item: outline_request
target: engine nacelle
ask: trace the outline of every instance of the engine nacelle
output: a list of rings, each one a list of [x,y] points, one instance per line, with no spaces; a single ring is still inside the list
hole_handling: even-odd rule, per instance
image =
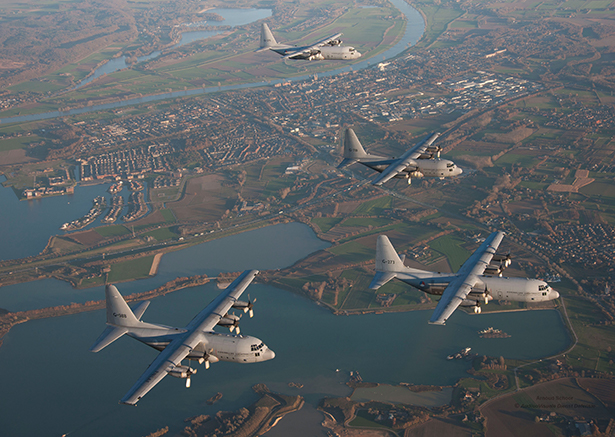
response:
[[[327,43],[327,45],[332,46],[338,46],[342,44],[342,41],[338,39],[339,40],[332,40]]]
[[[318,53],[312,54],[307,58],[307,59],[311,61],[314,60],[323,60],[325,59],[323,55],[319,52]]]
[[[232,315],[227,314],[218,321],[217,325],[221,326],[226,327],[236,326],[238,323],[240,319],[241,318],[233,314],[230,314]]]
[[[190,352],[190,353],[186,358],[186,359],[196,361],[200,363],[198,364],[201,364],[206,361],[210,363],[215,363],[219,361],[219,358],[207,352],[198,352],[194,350]]]
[[[189,367],[190,366],[179,365],[168,371],[169,375],[174,377],[184,379],[189,378],[189,377],[197,372],[197,370]]]
[[[418,159],[422,159],[423,160],[427,159],[431,159],[433,158],[433,154],[431,153],[424,153],[420,155],[419,155]]]
[[[501,277],[503,269],[502,270],[501,266],[496,266],[490,265],[485,268],[485,269],[483,273],[484,275],[493,276],[497,276]]]
[[[426,152],[431,154],[435,154],[438,158],[440,157],[440,153],[442,149],[440,146],[436,146],[432,145],[426,148]]]
[[[478,305],[478,301],[477,300],[469,299],[465,299],[461,302],[460,306],[465,307],[474,307]]]
[[[248,307],[249,309],[250,303],[248,302],[237,300],[232,306],[232,308],[244,310],[244,313]]]
[[[420,178],[424,177],[424,174],[421,172],[417,170],[416,170],[408,173],[408,177],[413,178]]]
[[[496,254],[498,253],[494,254],[492,258],[492,262],[498,262],[505,267],[511,266],[509,265],[512,263],[510,254],[503,255],[501,254]]]

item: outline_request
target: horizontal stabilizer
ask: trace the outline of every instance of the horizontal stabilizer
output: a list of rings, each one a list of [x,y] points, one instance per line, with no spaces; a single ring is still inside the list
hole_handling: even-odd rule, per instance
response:
[[[128,328],[108,326],[99,337],[89,350],[92,352],[98,352],[122,336],[128,332]]]
[[[134,315],[138,321],[139,321],[150,304],[150,301],[143,301],[145,302],[141,302],[138,306],[137,305],[133,311]]]
[[[397,276],[396,272],[382,272],[378,271],[374,277],[372,281],[369,286],[370,289],[376,290],[384,285]]]
[[[342,162],[336,167],[339,169],[343,169],[358,161],[356,159],[344,158]]]

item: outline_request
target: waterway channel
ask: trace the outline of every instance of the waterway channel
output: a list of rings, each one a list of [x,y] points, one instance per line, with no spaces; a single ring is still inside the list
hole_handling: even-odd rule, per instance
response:
[[[53,111],[44,113],[0,118],[0,124],[9,123],[41,120],[70,115],[74,115],[129,106],[161,100],[242,89],[252,88],[264,86],[273,86],[282,82],[305,80],[313,75],[305,75],[292,78],[216,87],[201,88],[147,96],[106,104],[73,109],[66,111]],[[390,2],[404,14],[407,20],[405,33],[395,45],[383,53],[378,55],[376,60],[369,58],[354,64],[329,71],[325,73],[319,73],[319,76],[329,76],[353,70],[358,70],[366,68],[384,60],[397,56],[420,39],[424,32],[425,23],[420,13],[403,0],[390,0]]]

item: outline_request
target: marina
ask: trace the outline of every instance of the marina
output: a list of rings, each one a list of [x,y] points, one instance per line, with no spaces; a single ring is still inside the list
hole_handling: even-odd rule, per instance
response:
[[[106,215],[101,221],[101,223],[108,224],[114,223],[117,219],[123,208],[124,204],[124,200],[122,196],[118,195],[114,195],[111,200],[111,204],[109,212]]]
[[[97,196],[93,201],[93,206],[87,214],[82,218],[65,223],[60,227],[61,230],[68,231],[77,230],[82,229],[95,221],[97,217],[101,215],[106,208],[106,201],[104,196]]]
[[[133,191],[130,196],[128,205],[129,207],[128,213],[121,219],[126,222],[134,221],[142,217],[147,214],[148,208],[145,202],[144,196],[143,192],[139,191]]]
[[[122,191],[123,187],[123,183],[124,182],[120,181],[116,183],[115,183],[110,186],[108,190],[110,194],[114,195],[118,194]]]

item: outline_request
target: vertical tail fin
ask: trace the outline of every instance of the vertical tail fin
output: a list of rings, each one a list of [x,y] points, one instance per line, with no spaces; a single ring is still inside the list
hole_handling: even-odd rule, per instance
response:
[[[397,253],[387,236],[383,235],[380,235],[377,240],[376,257],[376,265],[375,267],[377,272],[399,272],[403,270],[404,266],[403,262]]]
[[[261,29],[260,44],[260,48],[267,48],[277,46],[278,44],[273,35],[267,24],[263,23],[262,22]]]
[[[105,290],[106,298],[107,320],[107,324],[124,327],[131,327],[138,326],[140,322],[136,317],[119,292],[117,288],[113,285],[107,285]]]
[[[337,167],[338,169],[342,169],[358,161],[362,158],[371,157],[365,151],[353,130],[348,128],[345,133],[344,143],[343,148],[343,160]]]
[[[369,156],[364,149],[356,135],[354,131],[350,128],[348,128],[345,133],[344,148],[344,158],[357,160],[356,159],[364,158]]]

